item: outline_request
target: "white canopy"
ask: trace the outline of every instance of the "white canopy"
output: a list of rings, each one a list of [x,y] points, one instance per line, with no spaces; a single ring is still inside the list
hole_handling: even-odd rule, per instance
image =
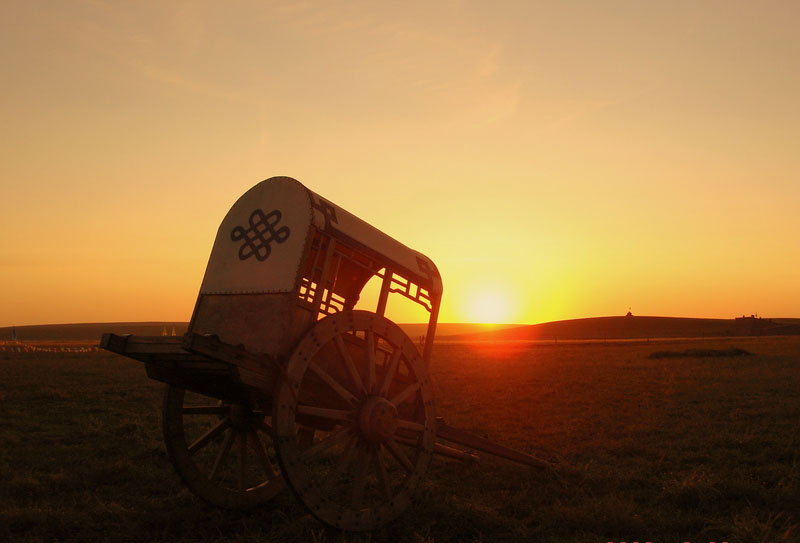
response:
[[[199,294],[255,294],[292,292],[297,288],[302,261],[312,225],[316,228],[351,247],[361,250],[376,261],[415,282],[435,295],[441,293],[442,287],[441,279],[434,263],[424,255],[409,248],[289,177],[273,177],[254,186],[237,200],[220,225]]]

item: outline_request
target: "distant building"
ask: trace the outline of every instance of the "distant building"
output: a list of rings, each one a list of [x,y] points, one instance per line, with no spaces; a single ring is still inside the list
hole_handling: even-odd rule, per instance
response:
[[[628,317],[633,317],[633,315],[631,311],[630,312],[630,308],[629,310],[626,314],[625,316]]]

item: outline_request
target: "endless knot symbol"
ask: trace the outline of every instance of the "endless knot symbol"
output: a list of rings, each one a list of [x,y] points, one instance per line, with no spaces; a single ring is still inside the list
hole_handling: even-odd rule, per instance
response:
[[[245,260],[254,255],[260,262],[265,260],[271,255],[271,242],[282,243],[287,240],[290,234],[290,229],[286,225],[275,230],[283,214],[278,210],[274,210],[265,215],[261,209],[255,209],[249,217],[249,229],[238,225],[231,231],[231,239],[234,241],[245,240],[239,250],[239,260]]]

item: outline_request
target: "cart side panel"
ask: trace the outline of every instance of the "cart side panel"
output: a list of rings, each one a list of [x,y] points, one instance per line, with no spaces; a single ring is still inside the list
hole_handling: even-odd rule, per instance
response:
[[[298,305],[298,299],[295,293],[282,294],[208,295],[201,295],[198,300],[193,323],[190,331],[199,334],[215,334],[222,342],[234,345],[244,345],[249,352],[267,354],[276,358],[285,356],[316,320],[313,312]]]

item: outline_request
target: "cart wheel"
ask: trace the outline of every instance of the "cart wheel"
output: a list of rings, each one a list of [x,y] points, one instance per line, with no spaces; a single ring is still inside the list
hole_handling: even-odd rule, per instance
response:
[[[384,317],[366,311],[344,311],[321,319],[300,342],[288,362],[286,378],[278,388],[273,407],[276,450],[287,484],[312,514],[325,523],[344,530],[369,530],[388,522],[405,510],[431,459],[435,438],[435,419],[432,389],[424,363],[413,343],[399,327]],[[313,441],[309,447],[302,446],[302,427],[316,428]]]
[[[272,430],[264,412],[252,410],[244,405],[227,403],[168,384],[165,392],[163,408],[163,433],[168,454],[177,472],[192,492],[213,505],[230,509],[246,508],[261,505],[275,497],[283,487],[283,481],[276,467],[274,452],[271,443]]]

